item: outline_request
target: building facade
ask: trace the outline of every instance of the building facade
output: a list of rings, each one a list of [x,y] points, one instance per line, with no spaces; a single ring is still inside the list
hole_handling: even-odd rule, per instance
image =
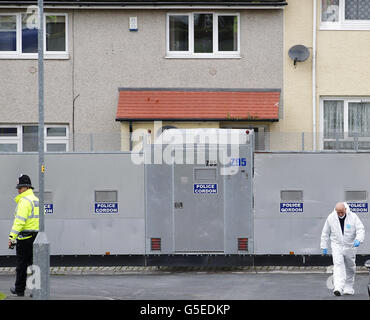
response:
[[[290,0],[285,12],[284,77],[284,120],[277,122],[278,131],[307,132],[306,148],[317,150],[370,150],[370,88],[368,84],[370,80],[370,74],[368,70],[370,63],[369,51],[370,21],[370,2],[359,0],[316,0],[308,1]],[[290,48],[298,44],[306,46],[311,55],[305,62],[294,63],[288,54]]]
[[[130,150],[130,135],[137,129],[151,130],[153,137],[168,127],[187,128],[201,127],[254,128],[260,132],[271,132],[286,115],[284,97],[284,19],[285,1],[243,1],[233,2],[213,1],[194,2],[158,1],[62,1],[45,1],[45,151]],[[0,7],[0,151],[37,151],[38,96],[36,8],[36,1],[6,1]],[[265,148],[265,139],[259,142],[261,149]]]

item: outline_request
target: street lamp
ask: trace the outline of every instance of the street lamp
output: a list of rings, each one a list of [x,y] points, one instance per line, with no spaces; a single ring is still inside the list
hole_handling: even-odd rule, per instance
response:
[[[50,267],[50,246],[46,237],[44,219],[44,179],[45,167],[44,156],[44,58],[44,23],[43,0],[38,0],[38,84],[39,106],[39,122],[38,126],[39,158],[38,173],[39,171],[39,232],[33,244],[33,265],[38,267],[39,275],[40,278],[38,282],[39,286],[36,286],[33,290],[33,299],[42,300],[48,299],[50,294],[50,283],[49,279]]]

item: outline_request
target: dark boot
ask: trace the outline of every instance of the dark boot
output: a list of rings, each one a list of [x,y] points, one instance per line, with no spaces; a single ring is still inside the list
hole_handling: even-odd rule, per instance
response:
[[[341,296],[341,292],[338,290],[336,290],[333,292],[335,296]]]
[[[24,296],[24,291],[22,292],[17,292],[15,289],[15,287],[11,287],[10,290],[10,291],[12,294],[16,294],[18,296]]]

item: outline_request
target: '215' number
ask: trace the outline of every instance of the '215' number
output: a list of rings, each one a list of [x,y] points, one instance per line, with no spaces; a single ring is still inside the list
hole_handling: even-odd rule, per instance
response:
[[[231,164],[229,165],[234,166],[246,166],[247,160],[246,162],[246,158],[231,158]]]

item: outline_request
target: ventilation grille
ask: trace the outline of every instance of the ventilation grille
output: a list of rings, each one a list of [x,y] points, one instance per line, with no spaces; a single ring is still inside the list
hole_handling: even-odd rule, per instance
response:
[[[114,202],[118,202],[118,195],[117,191],[95,191],[95,202],[106,202],[110,203]]]
[[[161,249],[161,238],[151,238],[151,250],[154,251],[160,251]]]
[[[303,191],[297,190],[281,190],[280,194],[281,200],[281,202],[303,202]]]
[[[346,201],[367,201],[367,191],[346,191],[345,194]]]
[[[248,251],[248,238],[238,238],[238,250],[241,251]]]

